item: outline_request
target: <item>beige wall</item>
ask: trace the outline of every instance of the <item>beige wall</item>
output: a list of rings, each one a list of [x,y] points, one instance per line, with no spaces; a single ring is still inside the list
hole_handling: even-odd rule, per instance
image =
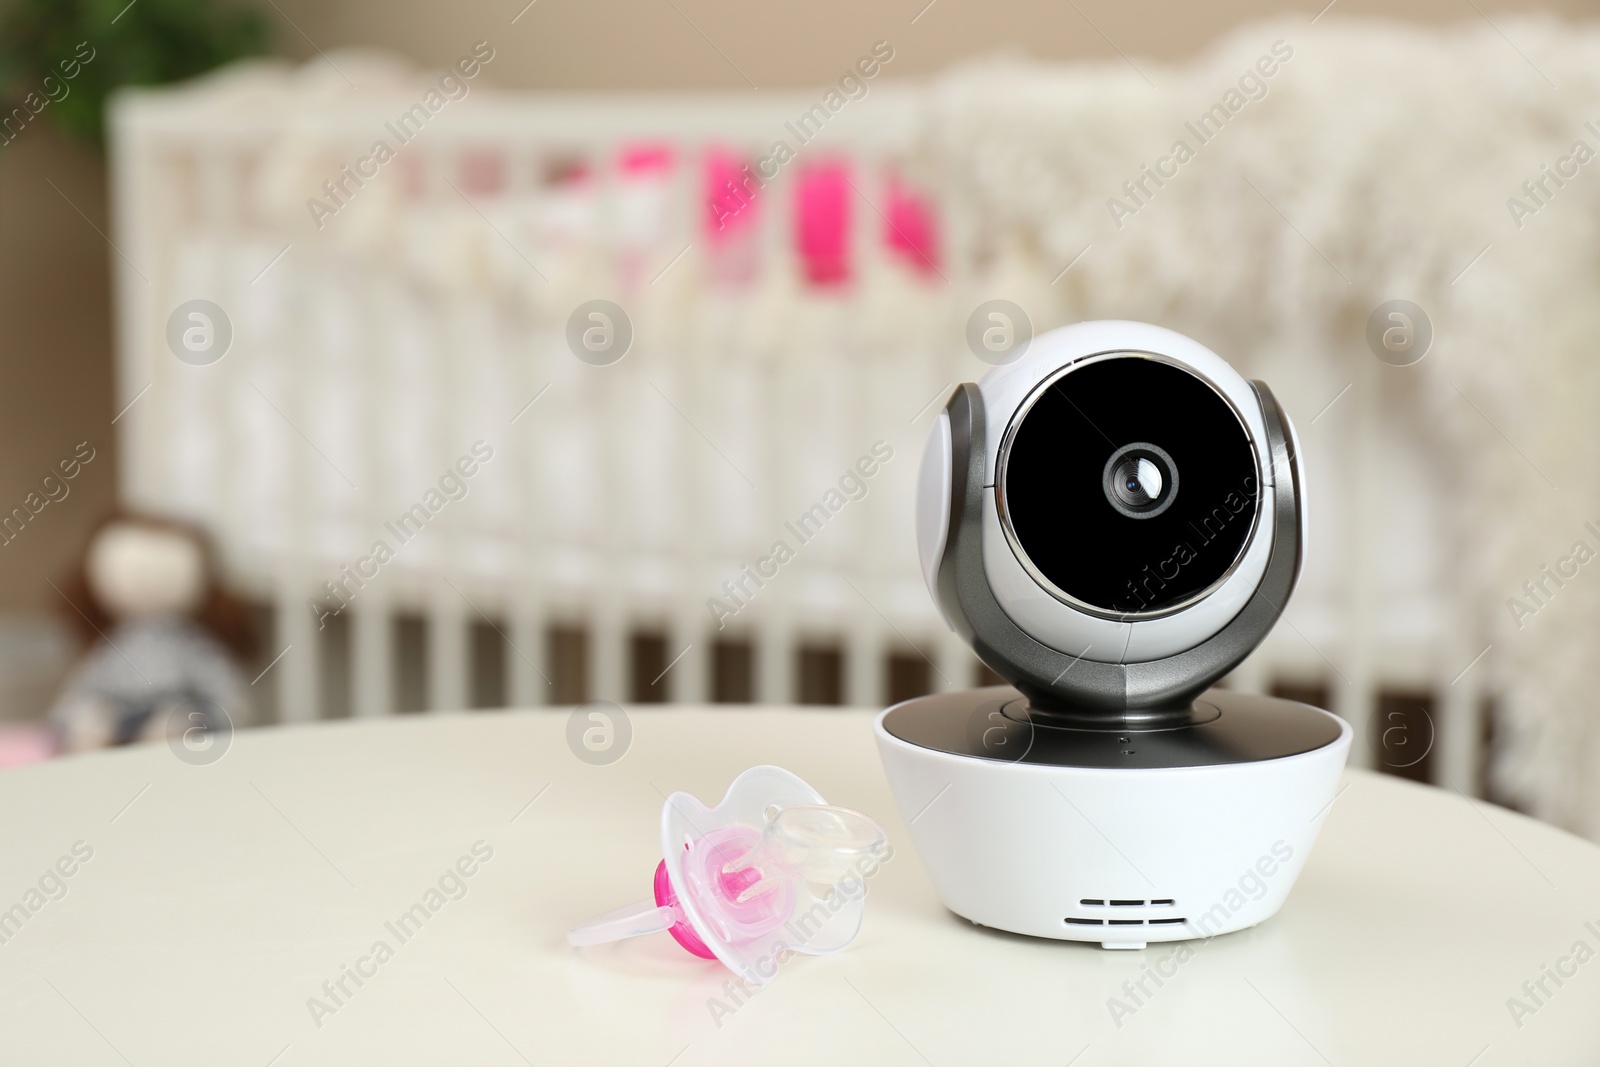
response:
[[[1241,22],[1270,15],[1314,16],[1327,0],[1198,0],[937,0],[924,12],[925,0],[816,0],[782,4],[767,0],[538,0],[511,24],[527,0],[475,0],[330,3],[319,0],[276,0],[302,33],[286,26],[282,43],[297,56],[315,55],[308,39],[324,50],[359,43],[383,44],[428,65],[449,63],[473,40],[487,39],[498,49],[491,79],[505,88],[651,89],[740,88],[796,88],[829,82],[875,40],[888,39],[898,51],[890,73],[897,77],[932,74],[966,57],[1005,50],[1042,59],[1117,58],[1117,52],[1166,60],[1183,59]],[[1579,17],[1600,7],[1592,0],[1557,0],[1541,5],[1497,0],[1338,0],[1325,18],[1387,16],[1427,22],[1480,18],[1472,3],[1486,13],[1537,8]]]
[[[828,0],[783,5],[745,0],[537,0],[512,24],[525,0],[276,1],[282,15],[266,4],[283,51],[300,58],[351,45],[381,45],[425,65],[450,63],[474,40],[489,39],[499,53],[488,75],[497,86],[521,89],[689,89],[794,88],[831,81],[875,40],[888,39],[897,48],[891,77],[928,75],[966,57],[1004,50],[1043,59],[1142,57],[1180,60],[1248,18],[1289,13],[1310,19],[1321,0],[1292,6],[1268,0],[1230,0],[1209,4],[1152,0],[951,0],[896,0],[892,3]],[[101,451],[64,502],[49,505],[15,542],[0,549],[0,611],[60,610],[59,600],[44,579],[56,576],[81,549],[88,526],[110,506],[113,495],[111,352],[108,273],[112,252],[95,228],[108,233],[103,166],[95,154],[63,143],[42,123],[0,150],[0,513],[20,503],[42,475],[84,439]],[[1481,17],[1466,0],[1339,0],[1326,18],[1385,15],[1432,23]],[[1570,17],[1594,16],[1597,0],[1555,0],[1554,9]],[[1476,6],[1492,16],[1520,5],[1478,0]]]

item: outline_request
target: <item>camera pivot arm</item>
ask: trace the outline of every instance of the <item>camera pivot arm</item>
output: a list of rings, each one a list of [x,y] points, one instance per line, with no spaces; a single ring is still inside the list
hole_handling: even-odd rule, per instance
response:
[[[984,496],[995,491],[985,484],[987,426],[984,403],[977,385],[959,384],[947,405],[952,449],[950,506],[944,551],[937,569],[938,597],[955,629],[986,664],[1027,696],[1032,714],[1105,725],[1154,726],[1188,718],[1193,700],[1232,670],[1263,640],[1281,614],[1298,576],[1300,549],[1299,472],[1283,411],[1264,382],[1251,381],[1261,403],[1273,479],[1270,502],[1273,518],[1271,551],[1265,573],[1245,607],[1216,634],[1192,649],[1158,660],[1123,665],[1065,655],[1028,635],[1007,615],[993,596],[983,567]]]

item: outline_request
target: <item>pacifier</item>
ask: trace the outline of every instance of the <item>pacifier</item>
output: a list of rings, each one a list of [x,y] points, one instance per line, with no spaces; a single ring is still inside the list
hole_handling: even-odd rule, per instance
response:
[[[661,815],[662,860],[655,870],[652,899],[608,912],[568,930],[569,944],[587,946],[666,931],[688,952],[705,959],[717,959],[752,983],[766,983],[793,953],[827,954],[845,947],[858,933],[864,909],[865,883],[888,856],[887,836],[881,826],[863,813],[826,804],[818,793],[797,776],[776,766],[757,766],[734,779],[721,803],[709,809],[685,791],[668,796]]]

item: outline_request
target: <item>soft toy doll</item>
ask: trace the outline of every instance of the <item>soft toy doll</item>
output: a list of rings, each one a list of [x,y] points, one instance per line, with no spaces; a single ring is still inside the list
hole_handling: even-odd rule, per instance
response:
[[[51,726],[63,750],[79,751],[165,737],[199,727],[209,732],[244,725],[250,720],[249,686],[234,656],[248,654],[251,636],[244,606],[219,588],[208,542],[199,530],[175,521],[119,514],[105,521],[92,536],[79,576],[64,592],[74,610],[69,613],[89,644],[50,714]]]

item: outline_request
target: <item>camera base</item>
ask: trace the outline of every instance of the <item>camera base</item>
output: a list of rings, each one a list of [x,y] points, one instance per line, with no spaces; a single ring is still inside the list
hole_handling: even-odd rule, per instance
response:
[[[1337,789],[1353,735],[1347,723],[1327,712],[1290,701],[1218,689],[1205,691],[1189,711],[1154,728],[1094,717],[1031,710],[1019,690],[1002,686],[918,698],[890,707],[874,721],[880,755],[909,834],[945,907],[976,924],[1033,936],[1100,943],[1105,948],[1141,948],[1151,942],[1204,938],[1255,925],[1277,912],[1301,871]]]

